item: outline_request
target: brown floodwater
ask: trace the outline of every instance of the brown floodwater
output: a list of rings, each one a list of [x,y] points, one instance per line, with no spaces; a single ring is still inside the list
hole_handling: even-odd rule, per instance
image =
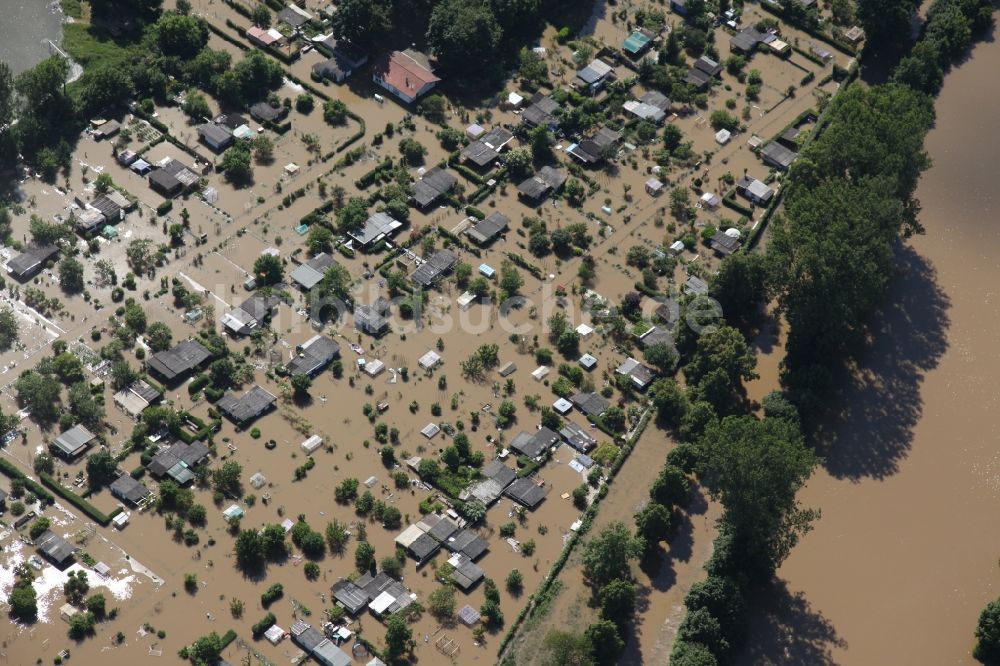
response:
[[[921,180],[918,192],[926,234],[907,243],[899,252],[900,275],[877,322],[875,339],[855,382],[840,398],[844,411],[819,446],[827,461],[799,496],[804,505],[821,508],[824,514],[779,570],[780,584],[770,600],[771,611],[756,617],[747,663],[943,664],[970,663],[977,616],[984,605],[998,596],[1000,535],[987,527],[1000,509],[1000,463],[996,443],[998,429],[996,377],[1000,371],[1000,357],[994,332],[1000,320],[995,301],[1000,241],[995,228],[997,167],[994,158],[1000,147],[995,110],[1000,100],[994,69],[1000,57],[1000,43],[989,41],[978,45],[969,60],[949,75],[937,104],[937,123],[925,142],[934,164]]]

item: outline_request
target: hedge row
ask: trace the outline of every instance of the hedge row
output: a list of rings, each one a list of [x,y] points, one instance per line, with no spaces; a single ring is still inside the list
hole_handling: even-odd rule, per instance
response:
[[[516,265],[531,273],[537,280],[544,280],[544,275],[542,270],[519,255],[510,252],[506,252],[505,255]]]
[[[737,194],[735,188],[723,197],[723,204],[727,207],[732,209],[748,217],[752,217],[753,213],[752,209],[738,202],[736,199]]]
[[[58,495],[67,501],[102,526],[106,527],[110,524],[112,516],[120,512],[119,508],[110,516],[104,513],[88,502],[88,501],[59,484],[57,480],[49,475],[44,473],[39,473],[39,477],[43,483]]]
[[[24,483],[25,487],[29,490],[44,503],[49,504],[54,503],[54,496],[32,479],[22,473],[18,467],[8,459],[0,457],[0,472],[7,476],[12,480],[17,479],[21,479]]]

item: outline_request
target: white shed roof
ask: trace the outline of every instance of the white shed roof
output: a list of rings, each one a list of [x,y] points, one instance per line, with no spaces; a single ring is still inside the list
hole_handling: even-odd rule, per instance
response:
[[[428,370],[436,366],[440,362],[441,358],[437,352],[430,350],[421,357],[418,362],[421,367]]]

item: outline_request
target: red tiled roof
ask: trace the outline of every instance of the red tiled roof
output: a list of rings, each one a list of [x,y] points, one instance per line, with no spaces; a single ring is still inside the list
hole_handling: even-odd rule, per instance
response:
[[[439,82],[441,80],[424,66],[404,52],[396,51],[389,54],[383,55],[375,65],[374,70],[375,75],[389,85],[403,92],[415,94],[427,84]]]

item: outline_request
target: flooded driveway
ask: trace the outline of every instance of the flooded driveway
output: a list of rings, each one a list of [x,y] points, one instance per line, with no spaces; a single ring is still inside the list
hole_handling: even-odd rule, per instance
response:
[[[977,47],[972,58],[949,76],[937,104],[937,123],[926,141],[933,163],[917,190],[927,234],[912,240],[899,253],[900,276],[875,327],[876,337],[854,385],[833,399],[844,406],[842,416],[821,436],[820,449],[827,461],[799,497],[806,506],[822,508],[823,515],[778,572],[781,584],[770,602],[770,613],[755,617],[746,663],[969,664],[976,619],[984,604],[1000,595],[1000,534],[988,528],[1000,508],[1000,458],[996,444],[1000,425],[996,379],[1000,372],[1000,350],[996,343],[1000,237],[995,226],[998,136],[995,109],[1000,102],[1000,89],[993,84],[1000,45],[992,40]]]

